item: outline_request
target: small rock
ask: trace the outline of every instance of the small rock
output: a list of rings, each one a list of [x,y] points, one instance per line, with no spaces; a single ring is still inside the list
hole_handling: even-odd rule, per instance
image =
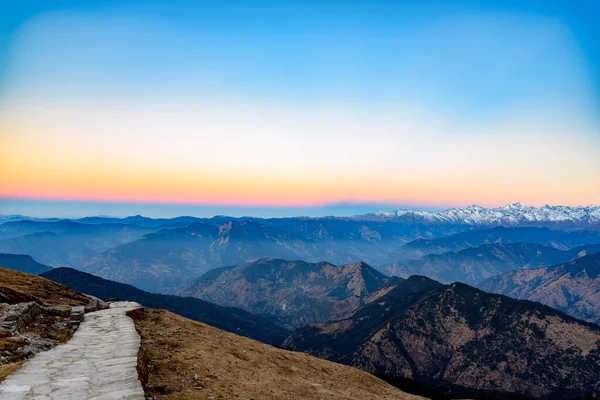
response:
[[[194,378],[193,376],[194,381],[197,381],[199,378],[197,374],[194,374]]]

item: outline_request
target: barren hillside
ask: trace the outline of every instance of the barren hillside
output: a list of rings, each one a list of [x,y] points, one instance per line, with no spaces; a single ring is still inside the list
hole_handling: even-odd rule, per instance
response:
[[[362,399],[395,399],[410,400],[423,398],[405,393],[371,375],[356,369],[316,358],[306,354],[279,349],[190,320],[164,310],[139,309],[128,313],[134,320],[142,339],[140,355],[141,376],[147,395],[153,395],[157,400],[220,399],[301,399],[305,400]]]

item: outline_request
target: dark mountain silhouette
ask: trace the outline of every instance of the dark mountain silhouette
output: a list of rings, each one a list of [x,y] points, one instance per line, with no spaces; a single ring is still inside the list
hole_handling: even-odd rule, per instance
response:
[[[42,274],[41,276],[66,286],[74,290],[106,300],[113,298],[117,298],[123,301],[135,301],[148,308],[165,309],[188,318],[208,324],[221,329],[270,344],[279,345],[290,332],[286,329],[277,325],[268,318],[254,315],[243,310],[231,307],[223,307],[199,299],[148,293],[129,285],[111,281],[69,268],[57,268]]]
[[[0,267],[6,268],[30,274],[37,275],[52,269],[52,267],[38,263],[31,256],[18,254],[8,254],[0,253]]]

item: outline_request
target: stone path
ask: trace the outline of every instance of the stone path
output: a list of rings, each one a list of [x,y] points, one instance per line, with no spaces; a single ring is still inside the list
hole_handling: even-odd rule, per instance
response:
[[[9,376],[0,386],[0,400],[19,400],[24,399],[43,400],[144,400],[144,394],[136,368],[140,339],[135,329],[133,321],[125,315],[126,311],[139,307],[138,303],[128,302],[112,302],[109,309],[86,314],[83,322],[70,341],[45,352],[40,353],[28,361],[18,370]]]

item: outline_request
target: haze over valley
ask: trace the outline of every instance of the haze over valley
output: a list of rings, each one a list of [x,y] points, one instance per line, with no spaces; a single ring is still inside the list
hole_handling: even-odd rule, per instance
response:
[[[600,40],[600,3],[596,0],[317,0],[25,0],[0,2],[0,400],[600,400]]]

